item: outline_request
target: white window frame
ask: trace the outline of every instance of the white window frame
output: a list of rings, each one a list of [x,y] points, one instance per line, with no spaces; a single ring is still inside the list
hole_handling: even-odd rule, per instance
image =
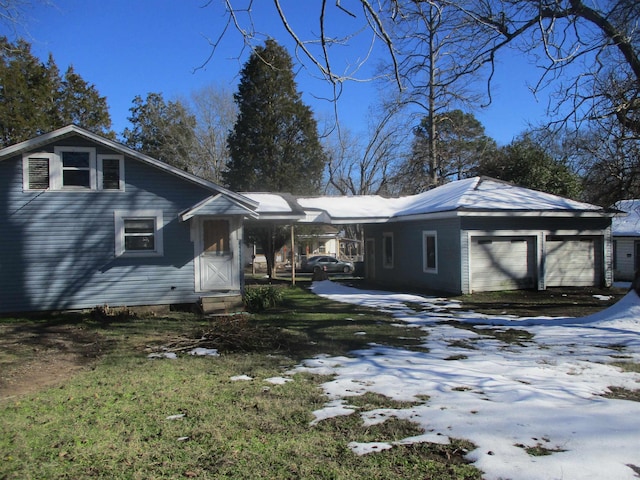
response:
[[[55,155],[53,168],[50,167],[52,182],[52,189],[59,190],[82,191],[91,191],[96,190],[97,181],[96,168],[96,149],[93,147],[77,147],[55,146],[54,151]],[[67,186],[65,187],[63,183],[63,162],[62,158],[64,152],[84,152],[89,153],[89,187]]]
[[[438,273],[438,244],[437,231],[422,231],[422,246],[423,268],[423,273]],[[427,244],[427,239],[432,237],[434,238],[434,250],[435,267],[428,267],[427,250],[426,252]]]
[[[54,154],[50,153],[35,153],[23,154],[23,191],[41,191],[48,190],[52,188],[52,166]],[[29,159],[47,159],[49,163],[49,187],[44,189],[40,188],[31,188],[29,180]]]
[[[115,238],[115,257],[154,257],[163,256],[163,214],[162,210],[150,210],[114,210],[114,216]],[[154,250],[133,250],[127,251],[125,248],[125,220],[130,220],[133,219],[154,219]]]
[[[125,190],[124,171],[124,156],[116,154],[97,154],[97,189],[107,192],[116,192]],[[116,189],[105,189],[103,184],[104,178],[104,160],[117,160],[119,163],[119,187]]]
[[[388,269],[394,269],[394,259],[395,255],[394,250],[394,236],[393,232],[383,232],[382,243],[382,253],[383,257],[382,262],[383,268]],[[390,258],[387,258],[387,250],[388,242],[391,242],[391,251]]]

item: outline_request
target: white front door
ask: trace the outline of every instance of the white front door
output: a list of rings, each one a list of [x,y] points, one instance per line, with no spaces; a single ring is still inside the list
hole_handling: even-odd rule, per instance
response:
[[[201,218],[199,222],[198,255],[197,259],[196,280],[199,285],[199,291],[203,292],[219,290],[230,290],[239,289],[239,276],[235,264],[235,240],[237,236],[235,231],[234,224],[231,220],[218,218]]]

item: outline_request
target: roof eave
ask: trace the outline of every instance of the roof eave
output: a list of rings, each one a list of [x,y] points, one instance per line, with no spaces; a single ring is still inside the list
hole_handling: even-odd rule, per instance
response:
[[[546,217],[571,218],[600,218],[605,217],[612,218],[616,213],[603,210],[599,211],[581,210],[583,211],[569,210],[516,210],[484,209],[467,209],[459,208],[459,209],[443,211],[411,214],[397,215],[388,220],[392,222],[397,222],[409,220],[429,220],[459,217]]]

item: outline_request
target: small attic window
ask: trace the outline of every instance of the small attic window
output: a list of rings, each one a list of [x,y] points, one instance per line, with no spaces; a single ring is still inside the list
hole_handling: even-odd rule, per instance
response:
[[[49,162],[49,158],[30,157],[27,161],[27,189],[38,190],[43,190],[48,189],[50,185]]]
[[[124,189],[124,157],[121,155],[98,155],[98,188],[102,190],[120,191]]]

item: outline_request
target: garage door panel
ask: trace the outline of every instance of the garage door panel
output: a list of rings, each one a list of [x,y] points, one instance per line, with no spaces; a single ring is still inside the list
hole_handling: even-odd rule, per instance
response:
[[[472,239],[471,246],[471,283],[472,291],[494,291],[533,287],[535,283],[535,270],[534,239],[529,237],[477,237]]]
[[[545,275],[546,285],[550,287],[569,286],[592,286],[598,284],[598,271],[596,257],[596,242],[593,238],[582,239],[578,237],[548,237],[546,243]]]

